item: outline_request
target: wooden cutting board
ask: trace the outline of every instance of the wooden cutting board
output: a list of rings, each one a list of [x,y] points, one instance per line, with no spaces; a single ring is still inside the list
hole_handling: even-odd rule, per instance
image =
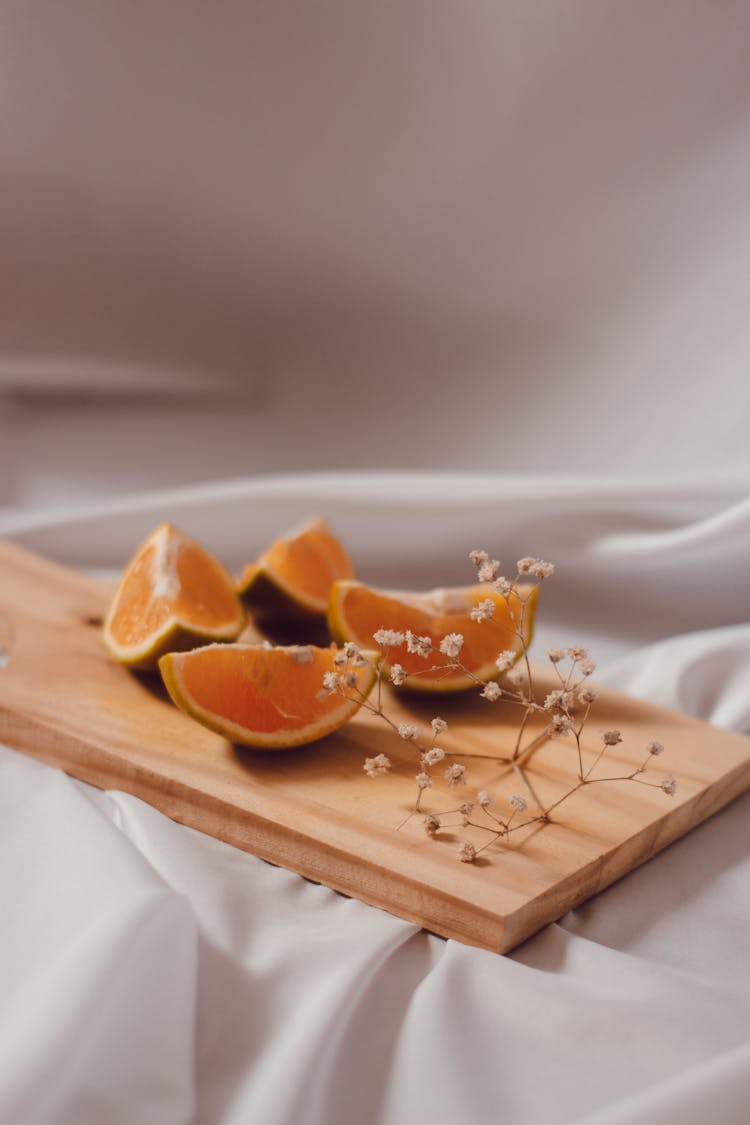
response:
[[[646,741],[656,738],[667,747],[644,777],[658,782],[668,772],[678,779],[676,797],[630,781],[589,784],[555,809],[552,821],[485,849],[475,864],[459,863],[456,852],[463,839],[481,847],[488,835],[457,823],[432,839],[424,833],[421,814],[406,820],[414,798],[416,765],[411,745],[393,736],[378,718],[362,714],[335,735],[309,747],[269,754],[237,748],[177,711],[154,678],[138,676],[111,662],[100,640],[100,626],[110,587],[32,554],[12,543],[0,541],[0,641],[8,655],[0,664],[0,741],[96,786],[126,791],[150,803],[169,817],[450,938],[504,953],[652,856],[750,787],[750,739],[605,689],[593,707],[584,748],[586,765],[599,749],[601,730],[619,727],[625,741],[610,750],[592,777],[628,773],[643,760]],[[483,787],[498,795],[501,812],[511,794],[524,791],[517,775],[492,759],[512,747],[514,710],[473,697],[410,702],[392,699],[393,717],[427,722],[438,710],[450,725],[440,744],[464,754],[471,785],[455,794],[441,781],[425,794],[424,811],[453,807]],[[548,742],[532,757],[527,776],[539,798],[547,807],[574,784],[577,761],[571,742]],[[375,781],[364,776],[363,759],[381,752],[393,759],[394,771]],[[549,690],[553,683],[540,668],[540,690]]]

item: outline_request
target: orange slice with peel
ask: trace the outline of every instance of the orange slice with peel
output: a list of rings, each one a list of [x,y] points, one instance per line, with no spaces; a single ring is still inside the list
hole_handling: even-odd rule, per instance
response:
[[[337,641],[354,641],[361,646],[372,645],[375,633],[382,629],[429,639],[433,652],[426,657],[409,651],[406,643],[390,647],[383,654],[386,669],[398,662],[408,675],[404,686],[411,690],[429,692],[460,691],[498,677],[502,673],[495,662],[500,653],[514,652],[517,660],[531,643],[538,592],[537,585],[519,586],[506,598],[486,584],[437,589],[423,593],[413,593],[378,590],[356,581],[340,581],[333,585],[328,617],[330,629]],[[449,634],[459,634],[464,639],[455,661],[440,652],[440,642]],[[471,610],[487,600],[494,604],[493,617],[480,621],[471,619]],[[460,661],[462,668],[449,666]]]
[[[357,681],[343,692],[328,691],[323,687],[326,673],[340,675],[336,647],[250,645],[230,644],[209,646],[189,652],[165,654],[158,663],[168,693],[179,708],[204,725],[236,743],[268,750],[276,750],[302,745],[319,739],[339,728],[356,713],[376,680],[379,655],[373,651],[363,652],[363,663],[348,668]]]
[[[340,541],[324,519],[316,518],[297,529],[279,538],[253,562],[246,566],[237,584],[238,592],[259,626],[273,636],[292,632],[301,625],[307,629],[324,627],[331,588],[334,581],[352,578],[354,573],[352,563]]]
[[[104,623],[103,637],[110,654],[121,663],[138,668],[154,668],[162,653],[182,648],[191,648],[203,643],[234,640],[244,626],[245,615],[231,576],[218,560],[197,542],[170,524],[163,523],[152,532],[128,563],[114,596]]]

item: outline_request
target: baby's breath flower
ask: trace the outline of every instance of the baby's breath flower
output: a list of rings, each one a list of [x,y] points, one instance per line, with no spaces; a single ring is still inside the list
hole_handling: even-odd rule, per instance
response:
[[[390,668],[389,676],[390,680],[395,686],[399,686],[403,684],[407,677],[407,672],[400,663],[394,663]]]
[[[448,782],[450,788],[454,788],[457,784],[465,784],[466,770],[464,765],[457,763],[452,763],[445,771],[444,775]]]
[[[537,558],[534,562],[531,568],[530,573],[534,576],[543,579],[550,577],[554,574],[555,569],[554,564]]]
[[[369,777],[373,778],[381,775],[388,771],[391,766],[391,761],[387,756],[381,753],[374,757],[365,759],[364,766],[364,770]]]
[[[323,687],[329,692],[333,693],[339,690],[340,676],[334,671],[327,671],[323,677]]]
[[[586,682],[597,668],[583,645],[547,649],[547,658],[554,666],[567,659],[573,663],[566,676],[558,673],[558,686],[544,697],[543,709],[547,714],[546,736],[560,739],[573,732],[578,742],[587,712],[578,724],[575,712],[580,704],[587,708],[598,696]],[[510,608],[509,596],[515,592],[522,598],[532,587],[521,580],[523,574],[542,582],[556,571],[553,564],[529,555],[517,561],[517,576],[511,581],[499,574],[500,562],[482,550],[473,550],[469,557],[477,569],[479,581],[487,584],[483,592],[491,594],[470,609],[471,620],[479,622],[494,618],[500,594]],[[542,710],[531,693],[532,678],[527,666],[511,648],[498,654],[495,663],[503,685],[493,680],[481,685],[481,696],[491,702],[506,697],[526,704],[526,714]],[[415,778],[419,792],[413,811],[419,811],[422,791],[435,785],[431,770],[446,760],[446,751],[434,744],[449,726],[439,715],[431,720],[432,739],[422,741],[418,725],[406,722],[397,724],[379,711],[402,739],[415,743],[421,761]],[[428,659],[436,649],[457,667],[465,636],[453,631],[434,641],[428,636],[382,627],[372,634],[376,643],[385,650],[405,644],[409,653]],[[349,642],[333,652],[333,670],[325,673],[319,698],[325,698],[325,692],[346,694],[359,688],[358,668],[369,663],[357,644]],[[527,797],[515,793],[508,798],[513,815],[496,815],[487,811],[496,800],[483,788],[473,800],[463,800],[455,812],[460,812],[464,826],[473,824],[471,817],[476,804],[493,822],[493,835],[509,837],[516,814],[528,811]],[[364,771],[371,779],[386,773],[391,767],[391,760],[382,753],[364,760]],[[444,777],[450,789],[467,784],[466,767],[456,761],[444,767]],[[599,731],[604,750],[624,741],[619,729]],[[409,674],[402,664],[390,662],[389,679],[396,686],[403,684]],[[441,827],[441,817],[430,813],[423,818],[424,832],[433,838]],[[459,847],[458,858],[465,863],[474,862],[479,852],[468,840]],[[648,782],[673,797],[678,785],[671,773],[658,782]],[[659,756],[665,747],[657,740],[646,742],[647,755]],[[295,658],[304,663],[312,660],[312,648],[299,647]],[[620,780],[634,779],[646,770],[647,758],[638,769]],[[580,761],[580,746],[578,782],[586,780]],[[538,819],[534,813],[529,820],[519,819],[518,827]],[[579,786],[573,785],[568,796]]]
[[[474,607],[470,610],[470,617],[472,621],[480,622],[492,618],[495,611],[495,604],[493,600],[488,598],[481,601]]]
[[[444,635],[440,642],[440,652],[451,659],[455,659],[459,654],[464,641],[463,635],[457,633],[451,633]]]
[[[308,664],[313,662],[314,658],[313,650],[311,646],[299,646],[293,650],[292,656],[295,662],[299,664]]]
[[[500,565],[499,560],[494,560],[487,559],[478,567],[478,580],[481,582],[489,583],[495,580]]]
[[[514,665],[518,656],[513,650],[503,650],[498,656],[495,662],[496,666],[500,672],[509,671]]]
[[[403,739],[409,741],[413,741],[417,739],[419,731],[416,725],[407,723],[400,723],[397,729],[398,735]]]
[[[523,688],[527,681],[527,675],[525,670],[522,666],[516,665],[509,670],[506,674],[506,678],[507,682],[516,687]]]
[[[562,689],[558,689],[549,693],[546,697],[543,704],[544,709],[548,711],[557,710],[568,711],[573,701],[572,691]]]
[[[373,638],[380,647],[395,647],[404,644],[404,632],[384,628],[380,628],[373,634]]]
[[[554,712],[550,721],[550,736],[553,738],[566,737],[573,728],[573,724],[570,717],[561,712]]]
[[[431,654],[433,646],[429,636],[418,636],[407,629],[405,636],[408,653],[417,654],[425,658]]]
[[[340,669],[346,666],[348,659],[343,649],[338,649],[333,656],[333,661],[334,667]]]

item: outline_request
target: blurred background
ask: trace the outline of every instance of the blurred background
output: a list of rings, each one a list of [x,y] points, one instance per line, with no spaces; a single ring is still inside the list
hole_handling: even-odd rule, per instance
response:
[[[0,508],[42,508],[227,477],[324,469],[440,469],[746,483],[750,379],[750,6],[742,0],[628,2],[322,3],[65,0],[0,0]]]

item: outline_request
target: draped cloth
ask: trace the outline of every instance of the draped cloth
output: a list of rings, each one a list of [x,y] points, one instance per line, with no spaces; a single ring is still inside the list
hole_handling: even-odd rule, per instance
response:
[[[0,747],[0,891],[4,907],[0,936],[0,1121],[48,1125],[97,1125],[108,1122],[296,1125],[519,1122],[606,1125],[744,1121],[750,1092],[750,869],[749,794],[505,957],[444,939],[170,821],[153,808],[122,792],[101,792],[6,747]],[[34,549],[84,569],[113,571],[158,519],[167,517],[204,541],[231,567],[255,553],[270,537],[313,513],[328,517],[349,547],[363,580],[409,587],[469,580],[467,551],[482,546],[507,563],[530,552],[556,562],[558,571],[545,587],[534,652],[556,644],[588,644],[600,682],[707,719],[716,726],[750,734],[750,644],[746,568],[750,538],[750,505],[739,492],[586,483],[572,479],[436,474],[327,474],[257,479],[122,499],[105,506],[3,516],[0,530]]]

